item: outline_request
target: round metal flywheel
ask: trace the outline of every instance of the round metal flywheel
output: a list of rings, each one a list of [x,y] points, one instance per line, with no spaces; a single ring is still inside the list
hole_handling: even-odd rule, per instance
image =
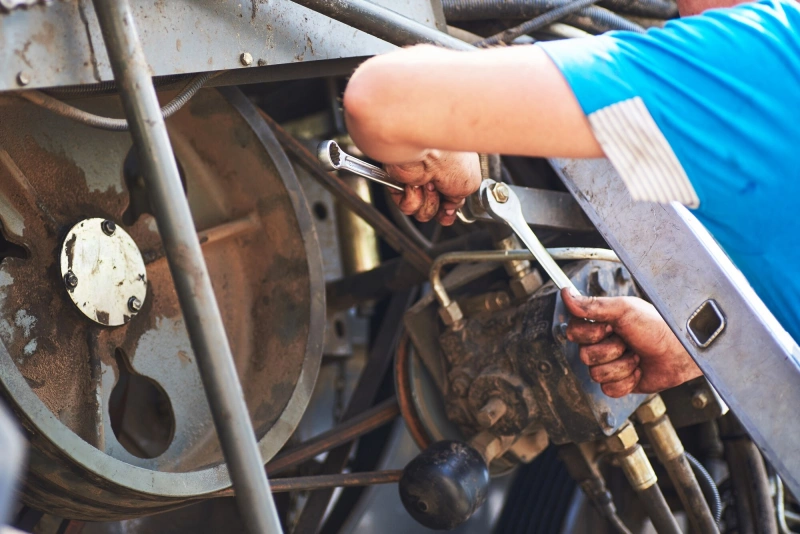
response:
[[[26,504],[64,517],[96,521],[132,517],[170,509],[231,486],[177,297],[129,134],[100,131],[66,120],[16,98],[0,100],[0,391],[17,413],[30,438],[29,470],[23,494]],[[203,90],[167,124],[264,461],[270,459],[290,437],[307,405],[319,370],[324,324],[324,291],[320,250],[307,203],[291,168],[281,174],[249,121],[217,90]],[[82,108],[108,116],[121,116],[117,97],[106,97],[76,102]],[[147,272],[138,273],[139,255]]]

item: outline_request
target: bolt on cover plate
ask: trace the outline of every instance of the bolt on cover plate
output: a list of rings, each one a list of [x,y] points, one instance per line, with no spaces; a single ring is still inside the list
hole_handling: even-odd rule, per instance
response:
[[[141,253],[130,235],[118,226],[101,218],[89,218],[78,223],[70,229],[64,241],[60,256],[61,273],[69,297],[84,315],[96,323],[107,326],[118,326],[127,323],[136,312],[129,303],[136,300],[139,308],[143,305],[147,290],[146,270]]]

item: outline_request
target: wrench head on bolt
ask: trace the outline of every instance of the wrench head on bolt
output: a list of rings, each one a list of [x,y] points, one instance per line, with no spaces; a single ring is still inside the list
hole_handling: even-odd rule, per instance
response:
[[[318,159],[325,168],[330,171],[337,170],[341,167],[342,161],[342,152],[338,144],[332,140],[322,141],[318,146],[317,153]]]

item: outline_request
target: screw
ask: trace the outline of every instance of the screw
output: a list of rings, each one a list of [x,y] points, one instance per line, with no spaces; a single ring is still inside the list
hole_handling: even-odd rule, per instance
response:
[[[709,399],[706,393],[702,391],[698,391],[693,394],[691,402],[693,407],[697,410],[701,410],[705,408],[709,403]]]
[[[469,382],[465,377],[461,376],[453,380],[452,387],[453,392],[459,397],[465,396],[469,387]]]
[[[616,425],[616,418],[611,412],[607,411],[602,414],[602,425],[608,429],[613,429]]]
[[[498,183],[493,186],[492,191],[493,195],[497,202],[501,203],[505,203],[509,200],[510,192],[507,185],[503,183]]]
[[[267,65],[267,60],[263,59],[258,59],[257,64],[258,66],[262,67]]]
[[[134,296],[128,300],[128,307],[131,312],[136,313],[140,311],[142,306],[142,304],[141,300]]]
[[[78,279],[76,275],[72,271],[68,271],[64,277],[64,281],[66,286],[70,289],[74,289],[78,284]]]
[[[546,375],[551,373],[552,371],[552,366],[549,362],[543,361],[537,365],[537,367],[538,371],[542,374]]]
[[[253,59],[252,55],[248,52],[245,52],[240,55],[240,61],[243,66],[249,66],[253,63]]]
[[[101,224],[102,231],[107,235],[111,236],[115,233],[116,225],[114,221],[110,220],[104,220]]]
[[[25,86],[29,84],[31,80],[29,74],[24,71],[20,71],[17,75],[17,81],[18,85],[23,86]]]

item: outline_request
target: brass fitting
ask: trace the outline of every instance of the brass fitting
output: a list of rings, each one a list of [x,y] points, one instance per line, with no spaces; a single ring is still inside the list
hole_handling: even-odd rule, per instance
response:
[[[509,285],[514,297],[520,299],[531,295],[542,286],[544,282],[541,275],[537,270],[533,269],[522,277],[513,279],[510,281]]]
[[[654,395],[643,403],[636,411],[636,415],[641,423],[646,424],[655,422],[666,414],[666,407],[660,395]]]
[[[508,409],[508,407],[502,399],[498,397],[492,397],[478,412],[476,415],[476,419],[481,427],[485,429],[489,429],[493,426],[504,416]]]
[[[461,309],[456,301],[452,301],[446,306],[440,307],[439,314],[445,325],[451,326],[463,320],[463,314]]]
[[[632,424],[628,421],[613,435],[606,439],[606,445],[609,451],[619,453],[631,448],[638,444],[639,439],[636,431]]]
[[[668,417],[664,417],[655,423],[645,425],[647,434],[660,461],[665,464],[670,461],[680,456],[684,453],[684,448],[675,430]]]
[[[657,482],[657,478],[652,466],[646,454],[641,446],[637,443],[634,447],[619,454],[618,457],[621,467],[634,491],[641,492],[652,486]]]

